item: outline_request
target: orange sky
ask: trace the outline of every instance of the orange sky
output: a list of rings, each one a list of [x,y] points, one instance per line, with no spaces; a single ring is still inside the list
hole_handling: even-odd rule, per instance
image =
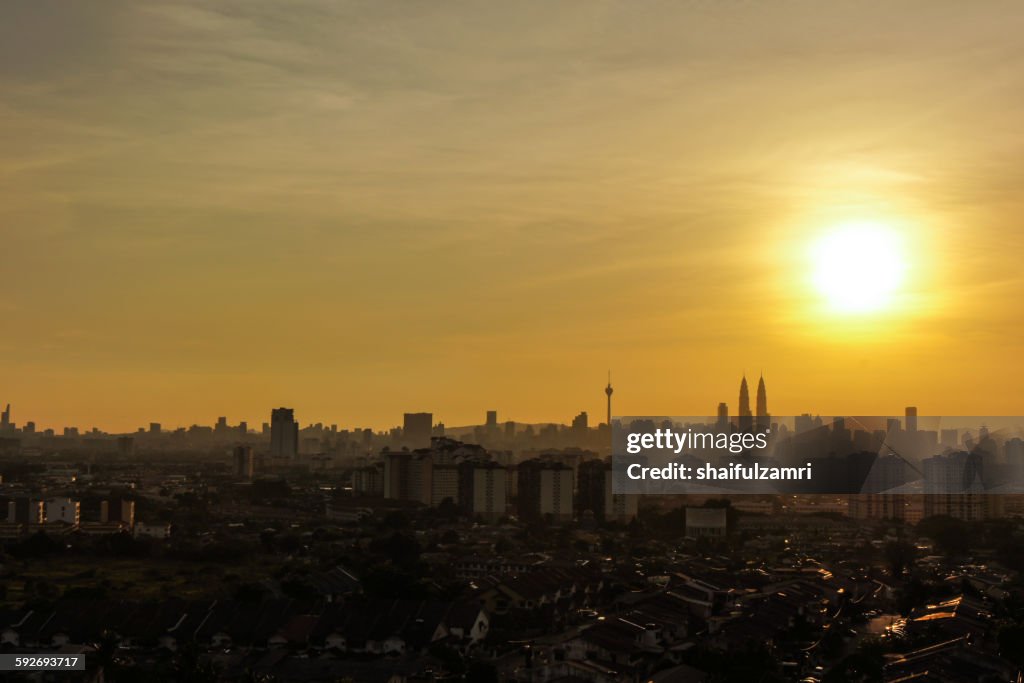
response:
[[[300,420],[382,428],[400,423],[402,411],[429,410],[449,425],[481,422],[486,408],[518,421],[567,421],[581,409],[602,417],[605,370],[612,368],[617,414],[706,414],[723,400],[734,406],[740,373],[766,373],[772,413],[889,414],[916,403],[923,414],[1019,414],[1022,269],[1024,6],[1017,2],[653,3],[276,3],[59,3],[41,0],[0,7],[0,403],[13,402],[15,421],[130,430],[156,419],[168,426],[213,422],[218,415],[259,424],[275,405],[294,406]],[[848,220],[876,220],[907,244],[907,279],[885,312],[848,316],[826,309],[808,282],[807,244]]]

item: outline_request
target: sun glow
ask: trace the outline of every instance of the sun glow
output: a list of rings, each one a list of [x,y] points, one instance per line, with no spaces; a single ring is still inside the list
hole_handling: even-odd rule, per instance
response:
[[[899,233],[882,223],[870,222],[855,222],[836,226],[814,243],[810,251],[811,277],[814,288],[830,309],[838,313],[861,314],[880,311],[892,307],[907,272],[907,261]]]

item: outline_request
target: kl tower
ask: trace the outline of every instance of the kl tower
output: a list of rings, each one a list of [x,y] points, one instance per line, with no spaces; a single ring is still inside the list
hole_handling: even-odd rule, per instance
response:
[[[612,421],[612,417],[611,398],[613,393],[613,389],[610,382],[610,370],[608,376],[608,383],[604,390],[607,398],[607,423],[610,429]]]

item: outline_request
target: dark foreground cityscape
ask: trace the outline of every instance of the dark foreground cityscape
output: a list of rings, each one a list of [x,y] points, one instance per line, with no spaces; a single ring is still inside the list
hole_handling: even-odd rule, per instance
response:
[[[901,681],[1019,681],[1024,663],[1024,504],[1019,497],[975,492],[938,496],[625,496],[612,492],[609,424],[591,427],[584,412],[567,425],[501,423],[493,410],[479,426],[447,429],[427,413],[405,414],[403,427],[384,432],[314,424],[300,428],[292,409],[276,408],[260,431],[227,422],[167,431],[155,423],[133,435],[44,430],[13,422],[9,405],[0,424],[0,543],[0,654],[55,653],[85,657],[85,673],[6,673],[10,680],[165,681],[513,681],[524,682]],[[1016,442],[997,448],[981,439],[989,467],[1017,465]],[[917,435],[916,409],[896,428]],[[768,417],[763,381],[756,407],[758,420]],[[743,381],[739,418],[751,414]]]

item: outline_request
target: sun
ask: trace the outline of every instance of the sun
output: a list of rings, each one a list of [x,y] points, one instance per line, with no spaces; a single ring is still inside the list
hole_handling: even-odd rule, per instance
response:
[[[876,222],[851,222],[835,226],[814,243],[810,251],[811,277],[814,288],[830,309],[838,313],[859,314],[877,312],[891,307],[905,278],[907,263],[900,233],[885,224]]]

